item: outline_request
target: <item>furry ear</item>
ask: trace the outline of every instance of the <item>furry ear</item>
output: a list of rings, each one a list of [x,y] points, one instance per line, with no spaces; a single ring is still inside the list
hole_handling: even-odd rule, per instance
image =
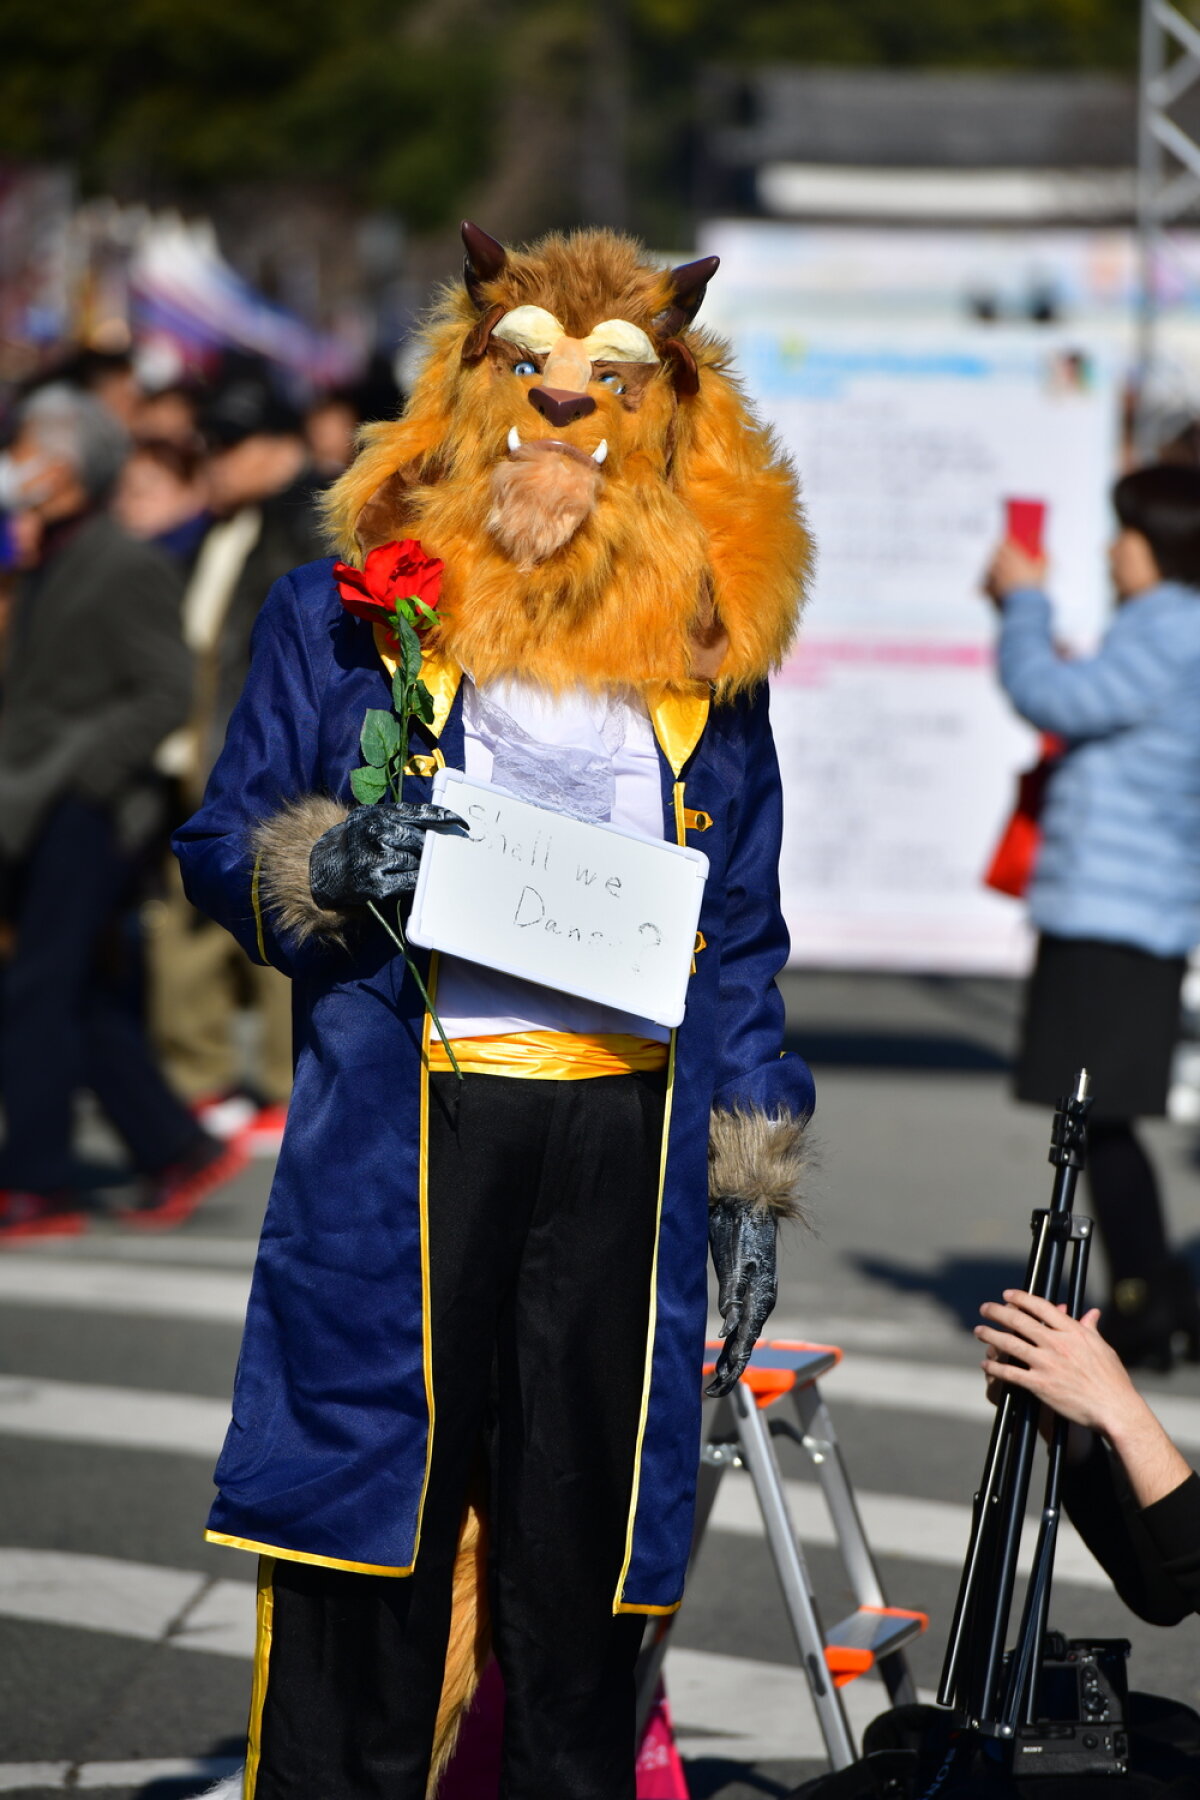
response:
[[[672,337],[659,344],[663,360],[670,367],[672,384],[678,396],[690,398],[699,391],[699,373],[696,361],[690,349],[678,338]]]
[[[469,221],[463,221],[460,229],[466,252],[464,263],[464,283],[471,299],[480,308],[484,306],[483,285],[497,278],[503,271],[507,263],[507,252],[503,246],[478,226]]]
[[[709,256],[675,268],[671,273],[671,299],[666,308],[654,321],[659,336],[671,337],[690,326],[701,305],[709,282],[719,268],[720,257]]]
[[[460,359],[464,365],[472,366],[480,362],[486,353],[492,332],[499,321],[504,315],[505,309],[502,303],[497,303],[486,311],[464,340]]]

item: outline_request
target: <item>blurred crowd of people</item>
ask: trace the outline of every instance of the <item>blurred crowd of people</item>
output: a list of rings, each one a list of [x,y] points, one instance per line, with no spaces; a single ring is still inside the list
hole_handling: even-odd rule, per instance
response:
[[[159,1227],[179,1222],[257,1148],[274,1149],[281,1134],[291,1083],[290,998],[284,977],[247,959],[230,936],[187,903],[167,839],[198,802],[248,667],[252,625],[274,580],[323,553],[318,494],[349,463],[360,424],[396,413],[400,397],[387,366],[374,364],[358,387],[317,395],[302,409],[258,359],[232,356],[214,379],[144,389],[131,355],[85,349],[63,359],[10,399],[0,484],[0,1076],[7,1131],[0,1157],[0,1237],[73,1232],[112,1201],[103,1184],[111,1176],[125,1220]],[[88,1088],[126,1147],[138,1181],[131,1200],[127,1170],[82,1169],[73,1153],[75,1106]]]

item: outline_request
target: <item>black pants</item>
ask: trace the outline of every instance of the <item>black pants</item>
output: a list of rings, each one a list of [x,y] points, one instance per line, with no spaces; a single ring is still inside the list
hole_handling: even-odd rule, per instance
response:
[[[105,943],[129,894],[132,871],[105,810],[72,797],[60,803],[47,820],[26,861],[14,873],[15,951],[3,974],[0,1019],[0,1073],[8,1135],[0,1161],[0,1185],[46,1191],[70,1185],[72,1100],[79,1086],[90,1087],[142,1172],[156,1172],[178,1158],[198,1136],[197,1124],[161,1075],[121,974],[105,960]]]
[[[495,1647],[507,1695],[502,1790],[506,1800],[634,1800],[634,1671],[644,1620],[612,1611],[624,1555],[644,1373],[665,1086],[662,1075],[633,1075],[561,1082],[482,1076],[433,1076],[430,1113],[430,1276],[436,1426],[417,1569],[409,1578],[372,1577],[277,1561],[274,1567],[274,1620],[255,1800],[423,1800],[446,1652],[455,1546],[467,1488],[484,1438],[488,1446],[491,1605]]]
[[[1089,1125],[1086,1169],[1098,1227],[1109,1265],[1111,1287],[1131,1278],[1152,1282],[1161,1278],[1170,1256],[1162,1204],[1154,1168],[1130,1121],[1103,1118]]]

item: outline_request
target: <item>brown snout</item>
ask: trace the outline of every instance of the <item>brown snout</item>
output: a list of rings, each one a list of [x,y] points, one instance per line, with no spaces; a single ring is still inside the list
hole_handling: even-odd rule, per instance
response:
[[[596,400],[587,394],[546,387],[536,387],[528,391],[528,401],[540,415],[555,427],[562,427],[590,415],[596,408]]]

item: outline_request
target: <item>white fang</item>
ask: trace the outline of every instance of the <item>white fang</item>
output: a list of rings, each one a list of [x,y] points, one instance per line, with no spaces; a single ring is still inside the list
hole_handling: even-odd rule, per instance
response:
[[[593,460],[598,464],[603,464],[608,454],[608,449],[607,440],[602,440],[592,453]]]
[[[521,439],[517,428],[514,425],[510,430],[507,440],[507,447],[509,451],[514,453],[521,448]]]

